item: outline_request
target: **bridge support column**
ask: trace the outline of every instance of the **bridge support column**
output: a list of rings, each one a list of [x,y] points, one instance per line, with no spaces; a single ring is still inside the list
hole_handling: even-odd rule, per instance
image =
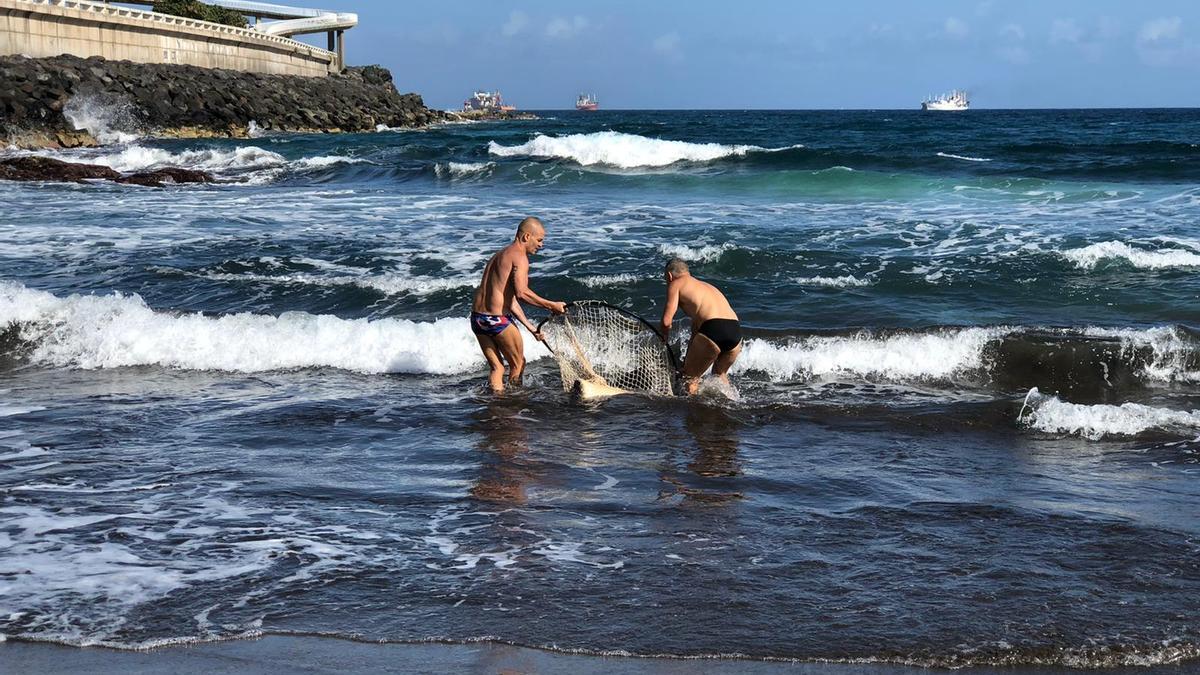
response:
[[[340,73],[345,67],[344,44],[344,30],[338,30],[336,33],[336,49],[338,64],[338,69]]]

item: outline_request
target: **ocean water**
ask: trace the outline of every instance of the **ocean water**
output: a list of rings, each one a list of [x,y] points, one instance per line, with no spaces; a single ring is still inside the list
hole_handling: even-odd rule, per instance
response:
[[[0,634],[7,638],[132,648],[273,634],[317,634],[373,641],[501,642],[586,653],[896,663],[936,666],[1050,664],[1085,668],[1191,662],[1200,656],[1200,112],[1188,110],[914,112],[546,112],[537,120],[350,135],[266,135],[246,140],[159,141],[113,132],[104,148],[48,153],[130,170],[163,165],[208,169],[230,183],[157,189],[105,184],[0,184]],[[588,405],[568,401],[546,350],[527,339],[527,386],[500,398],[485,393],[485,367],[465,318],[481,267],[527,214],[547,223],[547,248],[533,262],[533,288],[552,300],[600,299],[656,319],[664,259],[677,255],[725,291],[747,328],[747,345],[732,375],[741,400],[620,398]]]

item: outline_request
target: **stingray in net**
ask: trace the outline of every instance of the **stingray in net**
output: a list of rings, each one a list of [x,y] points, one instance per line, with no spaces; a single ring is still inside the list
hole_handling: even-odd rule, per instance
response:
[[[652,325],[634,313],[600,301],[579,301],[568,304],[564,314],[551,316],[538,326],[559,367],[564,389],[582,398],[593,398],[628,393],[673,396],[676,392],[678,365],[676,356]]]

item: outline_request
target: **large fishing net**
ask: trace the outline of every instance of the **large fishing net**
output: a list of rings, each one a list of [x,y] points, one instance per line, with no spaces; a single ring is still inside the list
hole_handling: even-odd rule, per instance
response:
[[[597,301],[579,301],[569,304],[564,314],[554,315],[542,322],[539,327],[559,366],[564,389],[578,391],[580,382],[599,386],[600,395],[610,395],[621,391],[668,396],[674,395],[677,368],[674,355],[655,329],[641,317],[620,308]]]

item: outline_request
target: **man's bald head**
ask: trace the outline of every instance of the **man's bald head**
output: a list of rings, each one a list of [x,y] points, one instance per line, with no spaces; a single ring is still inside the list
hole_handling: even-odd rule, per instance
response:
[[[526,217],[518,224],[517,235],[524,234],[537,235],[544,234],[545,230],[541,221],[535,217]]]
[[[532,217],[527,217],[519,223],[514,240],[514,245],[519,245],[524,248],[526,254],[533,254],[542,248],[545,237],[545,229],[542,223],[538,218]]]
[[[688,265],[681,259],[677,258],[673,258],[666,263],[665,271],[675,277],[680,277],[688,274],[689,270]]]

